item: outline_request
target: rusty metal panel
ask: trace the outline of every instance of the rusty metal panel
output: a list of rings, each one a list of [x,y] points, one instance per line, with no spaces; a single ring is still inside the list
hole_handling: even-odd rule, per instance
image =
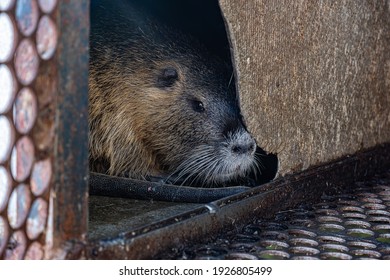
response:
[[[0,2],[0,132],[0,258],[9,259],[38,259],[65,256],[63,248],[68,240],[84,240],[87,226],[86,210],[87,138],[87,87],[88,31],[88,1],[78,1],[72,4],[68,1],[46,0],[5,0]]]
[[[278,154],[280,166],[279,175],[301,170],[345,156],[390,141],[390,2],[385,0],[305,1],[236,1],[220,0],[220,6],[225,18],[232,47],[242,110],[249,129],[254,135],[259,145],[267,151]]]
[[[54,247],[63,246],[65,241],[76,242],[84,242],[86,239],[88,212],[87,200],[88,192],[88,78],[89,38],[89,0],[81,1],[61,1],[58,8],[59,26],[61,32],[58,49],[59,88],[58,95],[57,122],[55,160],[56,175],[55,180],[55,197],[53,197],[53,225]],[[73,255],[78,252],[69,252]]]

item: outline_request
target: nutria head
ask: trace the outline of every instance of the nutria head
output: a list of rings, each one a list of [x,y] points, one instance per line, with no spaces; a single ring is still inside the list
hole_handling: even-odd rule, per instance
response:
[[[209,182],[223,182],[247,174],[254,166],[255,142],[243,126],[233,86],[229,82],[229,76],[223,73],[224,69],[216,67],[208,67],[207,63],[198,59],[190,60],[186,57],[180,61],[165,61],[157,66],[151,78],[155,80],[156,84],[141,94],[140,101],[149,106],[141,113],[144,117],[141,127],[144,137],[142,141],[147,149],[151,150],[161,170],[168,174],[174,174],[177,179],[197,180]],[[144,109],[142,105],[138,107]]]
[[[150,176],[164,176],[183,184],[200,183],[224,183],[247,174],[258,166],[255,158],[256,144],[243,125],[232,79],[232,70],[217,58],[211,55],[194,39],[158,25],[146,23],[142,28],[112,31],[108,39],[106,33],[99,33],[97,28],[92,35],[89,90],[90,112],[90,159],[92,171],[98,162],[104,162],[108,173],[114,175],[126,175],[136,178],[144,178]]]

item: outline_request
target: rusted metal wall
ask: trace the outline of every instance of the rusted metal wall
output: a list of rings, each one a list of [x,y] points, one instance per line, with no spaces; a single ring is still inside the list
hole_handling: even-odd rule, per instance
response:
[[[242,111],[249,129],[254,135],[259,145],[267,151],[277,153],[280,161],[279,175],[305,169],[311,166],[330,161],[385,142],[390,142],[390,1],[353,0],[297,1],[243,0],[239,1],[219,0],[226,21],[233,51]]]
[[[89,0],[75,1],[68,0],[59,2],[58,11],[58,27],[60,31],[58,50],[58,96],[56,116],[56,135],[55,158],[54,164],[55,168],[54,191],[52,196],[53,214],[52,229],[53,238],[52,243],[54,249],[50,257],[67,258],[79,258],[82,248],[81,244],[86,241],[88,221],[88,87],[89,31]]]
[[[27,0],[0,0],[0,177],[0,258],[11,259],[70,258],[77,250],[76,243],[85,241],[87,228],[87,132],[88,31],[88,1]]]

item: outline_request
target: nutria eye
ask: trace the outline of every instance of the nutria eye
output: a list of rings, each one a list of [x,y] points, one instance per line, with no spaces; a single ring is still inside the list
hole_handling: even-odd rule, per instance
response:
[[[196,100],[192,100],[192,107],[194,111],[199,112],[204,112],[205,110],[204,106],[202,102]]]
[[[168,68],[164,68],[160,73],[157,79],[157,86],[161,88],[171,87],[178,79],[178,73],[176,69],[172,67],[166,67]]]

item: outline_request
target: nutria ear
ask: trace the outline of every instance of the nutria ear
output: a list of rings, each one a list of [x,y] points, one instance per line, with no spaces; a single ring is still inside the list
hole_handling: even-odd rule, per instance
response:
[[[160,88],[164,88],[171,87],[178,79],[178,73],[176,69],[172,67],[169,67],[162,69],[160,73],[157,78],[157,86]]]

